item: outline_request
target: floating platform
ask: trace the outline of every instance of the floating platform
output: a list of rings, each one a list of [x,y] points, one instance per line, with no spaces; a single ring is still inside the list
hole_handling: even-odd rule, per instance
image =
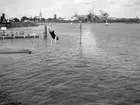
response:
[[[0,39],[18,39],[31,38],[39,38],[39,36],[37,35],[28,35],[24,36],[0,36]]]
[[[28,49],[19,49],[17,50],[9,49],[7,50],[0,50],[0,54],[17,54],[26,53],[31,54],[33,52]]]

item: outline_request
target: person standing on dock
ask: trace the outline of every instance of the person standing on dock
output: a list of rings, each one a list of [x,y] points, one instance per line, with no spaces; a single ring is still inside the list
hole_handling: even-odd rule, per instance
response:
[[[5,23],[7,23],[7,21],[5,17],[5,16],[4,12],[0,18],[0,24]]]

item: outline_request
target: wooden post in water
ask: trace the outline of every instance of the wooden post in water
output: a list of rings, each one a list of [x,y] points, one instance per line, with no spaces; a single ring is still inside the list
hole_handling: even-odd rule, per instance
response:
[[[81,43],[82,39],[82,21],[80,21],[80,46],[82,42]]]
[[[106,16],[106,18],[105,22],[106,20],[105,25],[108,26],[108,21]]]
[[[47,38],[47,25],[45,25],[45,29],[44,38]]]

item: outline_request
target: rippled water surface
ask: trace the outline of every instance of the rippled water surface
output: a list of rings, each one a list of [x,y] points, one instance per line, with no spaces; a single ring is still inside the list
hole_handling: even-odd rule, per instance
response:
[[[37,27],[18,28],[10,29],[9,30],[14,32],[22,30],[27,33],[31,33],[34,32],[40,35],[40,39],[24,39],[4,40],[0,40],[0,50],[11,48],[14,49],[28,49],[32,50],[32,54],[16,54],[8,55],[0,54],[0,104],[5,105],[12,102],[16,103],[20,102],[24,104],[31,105],[139,105],[140,103],[140,24],[111,24],[107,27],[103,24],[83,24],[82,37],[82,45],[79,44],[80,38],[79,24],[61,24],[55,23],[53,27],[60,40],[55,44],[51,44],[50,37],[48,33],[48,39],[43,39],[44,31],[44,24]]]

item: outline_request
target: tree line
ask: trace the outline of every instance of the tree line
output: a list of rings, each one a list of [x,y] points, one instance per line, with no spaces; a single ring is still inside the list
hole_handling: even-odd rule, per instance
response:
[[[35,17],[31,18],[33,17],[22,16],[21,19],[20,19],[16,17],[12,19],[8,20],[11,22],[23,22],[28,21],[41,22],[45,22],[45,19],[43,17],[42,19]]]

